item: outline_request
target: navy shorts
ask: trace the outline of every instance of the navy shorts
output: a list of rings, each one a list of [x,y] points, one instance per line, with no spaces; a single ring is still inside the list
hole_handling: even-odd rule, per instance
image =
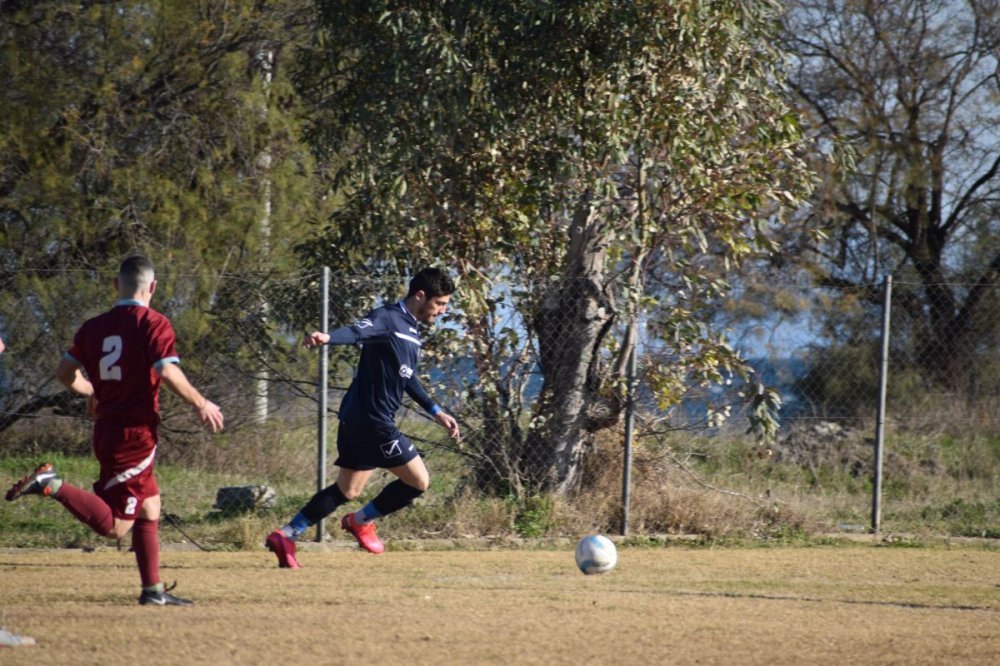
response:
[[[341,419],[338,429],[337,441],[338,457],[335,462],[336,466],[352,470],[369,470],[377,468],[390,468],[403,465],[418,456],[419,452],[406,436],[394,427],[367,423],[350,424]]]

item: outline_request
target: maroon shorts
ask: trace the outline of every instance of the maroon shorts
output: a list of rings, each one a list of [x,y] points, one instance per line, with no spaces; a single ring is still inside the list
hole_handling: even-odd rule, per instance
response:
[[[157,438],[156,427],[150,425],[126,426],[100,418],[94,426],[94,452],[100,464],[100,478],[93,484],[94,492],[108,504],[116,518],[126,520],[136,520],[145,499],[159,495],[159,489],[153,470]]]

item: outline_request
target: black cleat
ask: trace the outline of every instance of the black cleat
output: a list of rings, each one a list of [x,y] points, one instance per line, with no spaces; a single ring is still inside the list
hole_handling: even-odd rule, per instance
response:
[[[22,496],[30,494],[36,494],[47,496],[52,493],[49,487],[50,481],[59,478],[52,464],[46,463],[42,463],[31,474],[27,475],[19,480],[6,492],[5,499],[8,501],[12,501]]]
[[[182,606],[190,606],[195,605],[193,601],[172,595],[169,591],[176,587],[176,582],[174,584],[160,592],[143,590],[138,600],[139,605],[148,605],[167,606],[171,605]]]

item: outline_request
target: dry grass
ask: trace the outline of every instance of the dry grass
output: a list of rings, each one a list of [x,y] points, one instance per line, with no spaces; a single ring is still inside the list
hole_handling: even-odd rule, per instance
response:
[[[842,529],[863,530],[870,523],[871,501],[869,472],[871,452],[867,429],[859,428],[790,452],[808,459],[765,455],[742,437],[700,437],[678,434],[662,439],[644,438],[637,441],[632,476],[629,528],[636,535],[695,534],[709,541],[748,539],[796,541]],[[196,541],[231,549],[258,548],[257,534],[286,522],[315,491],[315,445],[312,426],[295,429],[271,425],[230,435],[166,444],[157,468],[166,512],[177,518],[181,529]],[[429,445],[426,456],[433,487],[411,508],[380,522],[380,531],[389,538],[570,537],[591,531],[619,533],[622,515],[622,449],[619,435],[606,432],[595,455],[589,459],[582,491],[573,497],[514,497],[485,495],[468,485],[468,460]],[[923,433],[895,433],[888,439],[882,517],[883,531],[925,537],[952,536],[1000,536],[1000,439],[972,433],[962,436],[941,429]],[[103,544],[56,504],[28,500],[0,506],[0,546],[79,546]],[[5,487],[40,460],[56,456],[57,466],[71,483],[87,488],[96,474],[96,464],[85,450],[87,433],[73,431],[64,419],[50,441],[39,443],[22,432],[12,439],[0,461],[0,483]],[[213,506],[220,486],[268,484],[277,490],[278,507],[255,514],[225,516]],[[386,481],[385,473],[375,476],[360,501],[344,506],[332,519],[370,499]],[[170,542],[187,538],[167,521],[161,537]],[[326,480],[335,479],[332,450]]]
[[[38,640],[38,646],[4,651],[3,664],[252,664],[256,663],[561,664],[598,663],[629,664],[995,664],[1000,654],[1000,551],[969,548],[892,548],[880,547],[715,549],[663,548],[620,548],[620,565],[606,576],[584,577],[572,565],[571,545],[551,551],[423,552],[390,551],[378,557],[358,552],[304,550],[302,571],[278,570],[267,552],[219,553],[164,552],[162,574],[198,603],[192,608],[136,607],[137,578],[131,554],[108,551],[0,551],[0,626]]]
[[[806,533],[817,529],[817,523],[798,502],[773,501],[768,490],[754,483],[748,474],[735,474],[722,479],[720,474],[707,473],[692,465],[686,465],[668,451],[653,451],[639,445],[634,459],[630,492],[630,529],[636,533],[661,534],[697,534],[709,539],[764,537]],[[615,441],[602,444],[589,463],[585,475],[585,491],[564,505],[568,524],[588,526],[593,530],[608,531],[620,524],[622,489],[622,462],[620,448]]]

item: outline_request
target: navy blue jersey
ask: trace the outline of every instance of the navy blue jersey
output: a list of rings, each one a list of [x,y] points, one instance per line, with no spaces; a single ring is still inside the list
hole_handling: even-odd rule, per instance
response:
[[[362,349],[354,378],[341,403],[339,418],[356,424],[393,425],[405,391],[426,410],[432,414],[439,410],[417,379],[416,370],[420,358],[421,344],[417,320],[401,302],[376,308],[363,319],[351,325],[331,331],[329,344],[360,344]]]

